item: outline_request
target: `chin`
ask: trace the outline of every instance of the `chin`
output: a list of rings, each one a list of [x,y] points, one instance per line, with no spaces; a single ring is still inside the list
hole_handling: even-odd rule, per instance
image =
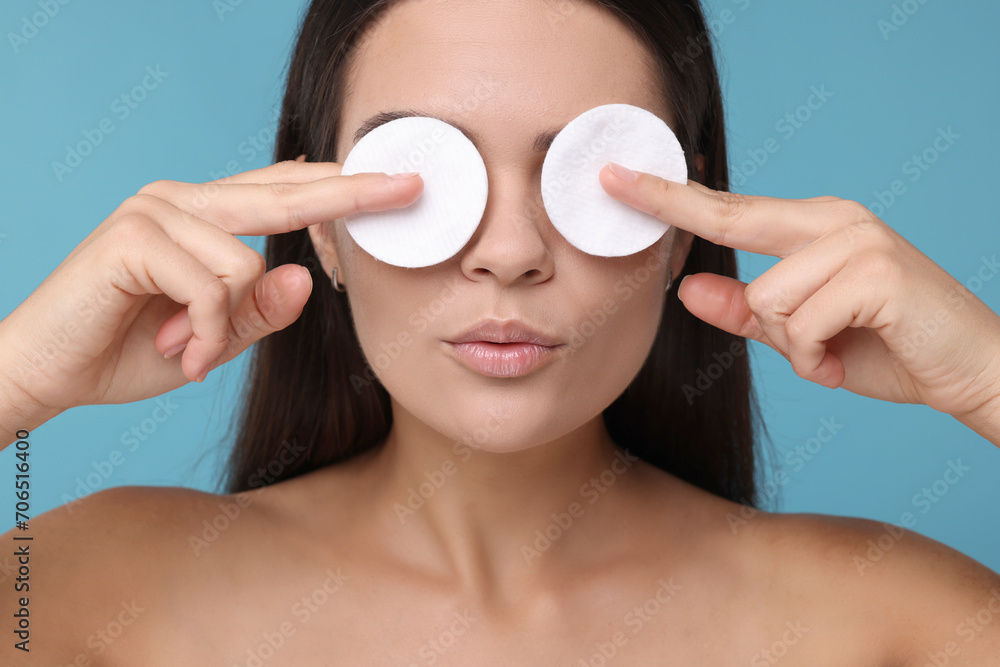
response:
[[[594,416],[573,410],[570,406],[550,400],[541,400],[527,396],[510,397],[509,401],[499,400],[497,393],[483,394],[483,401],[470,401],[468,396],[464,397],[450,414],[444,415],[445,423],[431,426],[454,442],[462,444],[473,450],[494,453],[513,453],[541,446],[561,438],[587,423]]]

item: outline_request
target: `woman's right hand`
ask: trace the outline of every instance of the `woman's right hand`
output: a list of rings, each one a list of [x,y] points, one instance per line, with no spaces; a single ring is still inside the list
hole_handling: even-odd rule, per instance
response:
[[[144,186],[87,236],[20,306],[0,322],[0,381],[5,382],[6,395],[34,404],[11,406],[16,414],[57,413],[78,405],[124,403],[155,397],[205,375],[208,370],[231,360],[257,340],[296,321],[312,290],[308,269],[292,263],[266,272],[264,258],[234,235],[268,235],[288,232],[360,212],[406,206],[423,191],[420,178],[391,179],[380,172],[342,176],[340,163],[306,163],[300,158],[203,184],[159,181]],[[164,359],[164,354],[185,343],[181,358]]]

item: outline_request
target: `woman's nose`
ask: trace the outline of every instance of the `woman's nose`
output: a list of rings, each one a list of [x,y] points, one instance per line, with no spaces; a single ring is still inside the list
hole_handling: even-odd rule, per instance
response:
[[[463,272],[473,280],[484,280],[492,276],[501,286],[508,287],[519,283],[534,284],[547,280],[553,275],[554,261],[551,250],[552,240],[557,233],[546,216],[542,203],[539,174],[533,179],[523,170],[489,171],[489,189],[486,206],[479,226],[463,251],[461,265]]]

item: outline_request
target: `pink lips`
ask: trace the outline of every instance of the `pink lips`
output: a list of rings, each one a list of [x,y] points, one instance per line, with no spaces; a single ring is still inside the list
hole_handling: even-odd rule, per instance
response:
[[[461,363],[472,370],[491,377],[517,377],[531,372],[551,360],[562,345],[555,337],[541,332],[517,320],[500,321],[496,320],[485,320],[446,343]]]
[[[491,377],[515,377],[527,374],[541,366],[553,357],[560,346],[546,346],[529,343],[495,343],[479,341],[463,343],[449,343],[459,361],[472,370]]]

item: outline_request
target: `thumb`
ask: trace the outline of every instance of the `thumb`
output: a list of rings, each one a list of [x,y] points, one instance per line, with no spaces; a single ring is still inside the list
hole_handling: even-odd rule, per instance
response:
[[[219,365],[237,356],[253,343],[270,334],[288,327],[299,317],[312,291],[312,279],[308,270],[299,264],[285,264],[264,274],[257,282],[253,291],[231,316],[233,336],[225,352],[219,359]]]
[[[747,304],[744,296],[746,284],[733,278],[710,273],[700,273],[687,276],[678,289],[678,296],[688,311],[700,319],[716,327],[739,336],[758,339],[761,331],[752,311]]]
[[[287,327],[299,317],[312,289],[312,279],[308,270],[301,265],[289,264],[277,267],[259,278],[252,291],[231,315],[230,339],[224,351],[212,364],[206,373],[226,363],[240,354],[251,345],[265,336]],[[163,326],[165,330],[169,324],[170,337],[177,339],[190,338],[192,331],[187,309],[183,308]]]
[[[787,358],[786,354],[776,347],[766,335],[746,301],[745,294],[747,284],[735,279],[710,273],[700,273],[686,277],[678,291],[678,296],[688,311],[709,324],[733,334],[765,344]],[[845,373],[842,361],[828,349],[815,373],[816,377],[825,379],[814,381],[823,386],[835,388],[843,384]]]

